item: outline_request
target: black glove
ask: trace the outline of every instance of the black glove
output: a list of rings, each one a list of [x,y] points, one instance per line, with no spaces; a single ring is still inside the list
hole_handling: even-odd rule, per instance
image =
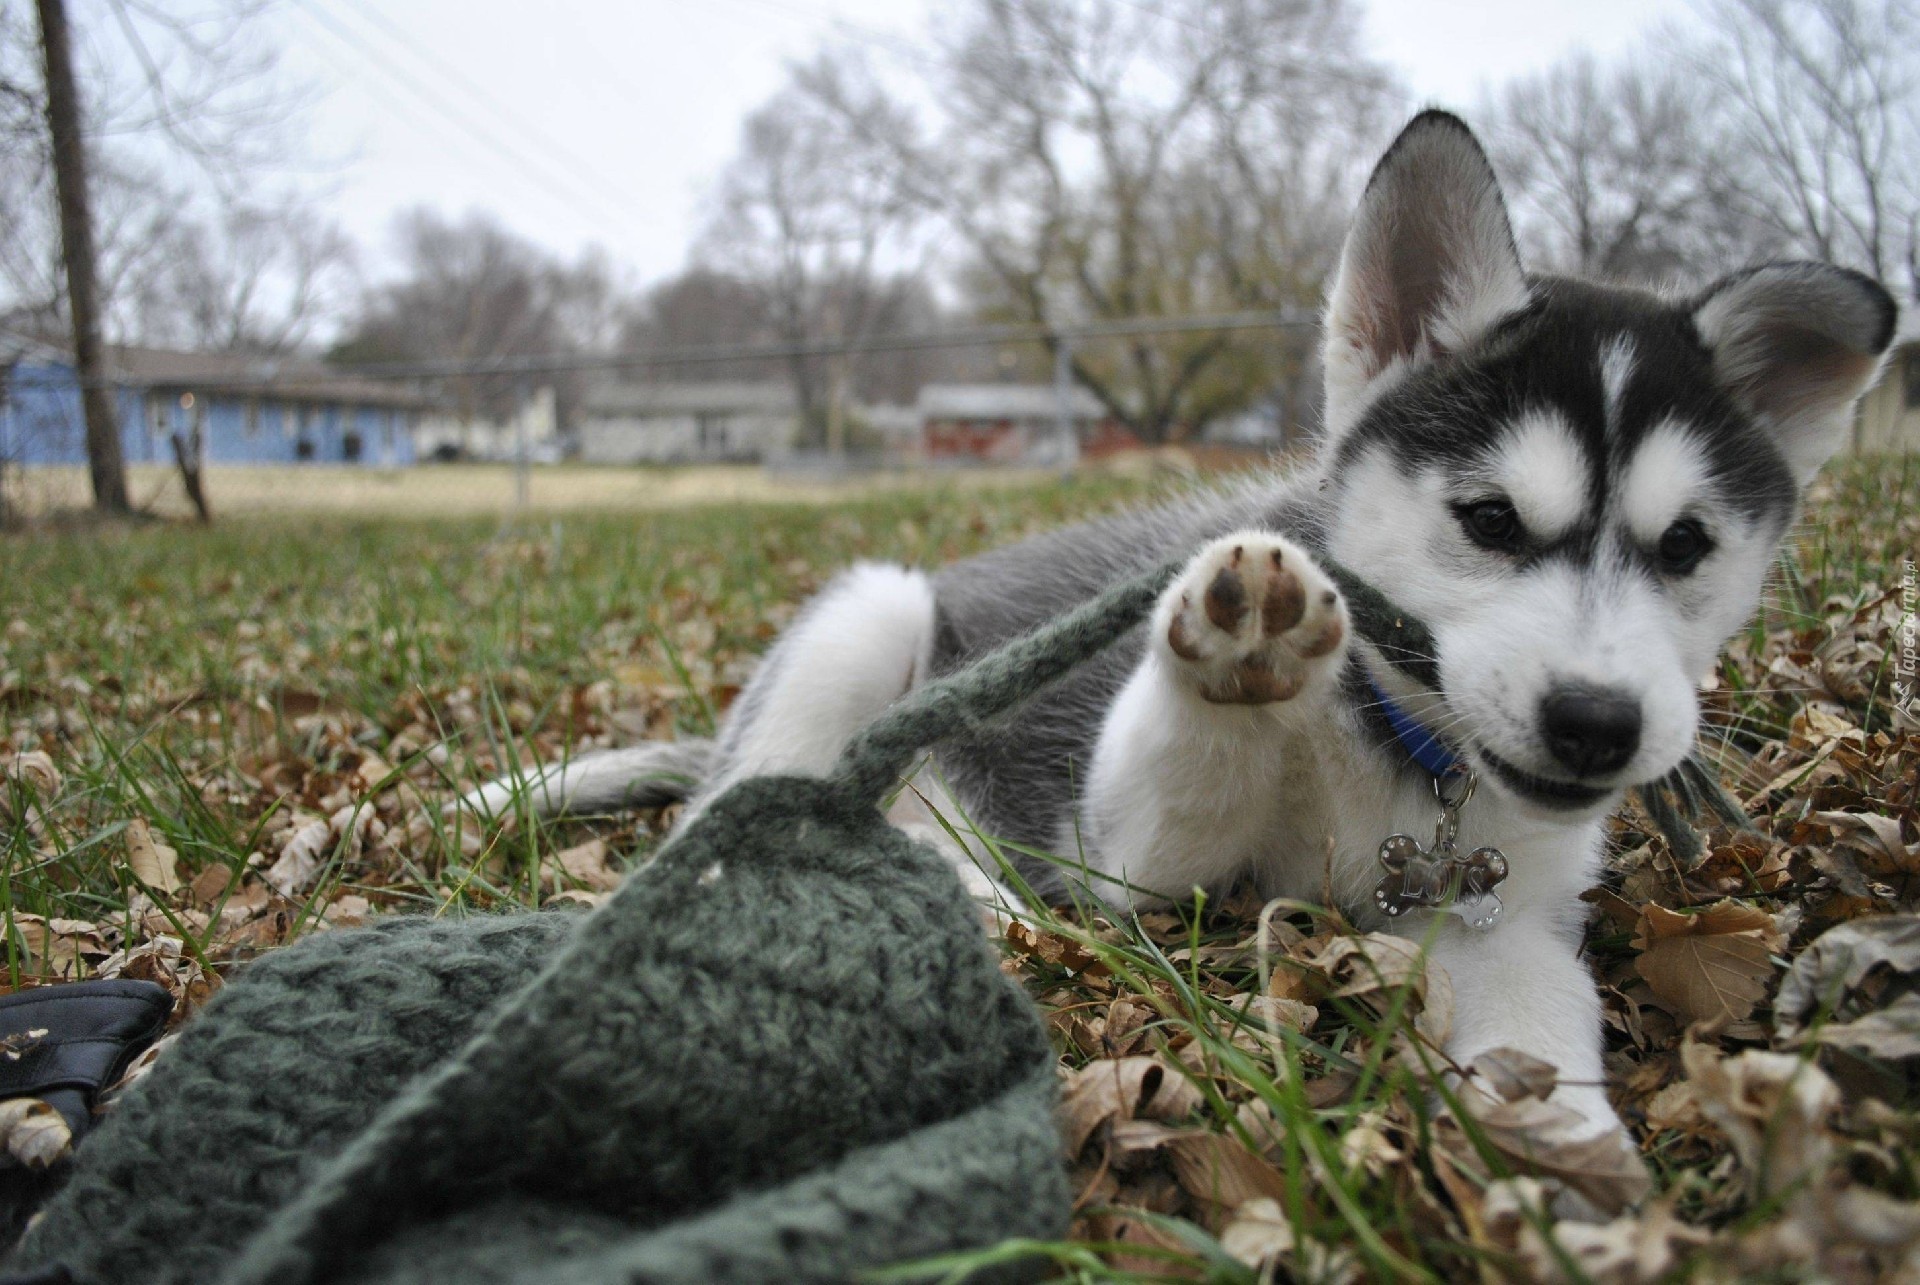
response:
[[[0,997],[0,1100],[34,1095],[62,1113],[76,1143],[92,1122],[92,1106],[100,1091],[115,1082],[131,1061],[160,1035],[174,1002],[165,988],[150,982],[118,979],[57,984]]]
[[[162,1031],[174,1002],[165,988],[151,982],[118,979],[56,984],[0,997],[0,1100],[35,1096],[60,1111],[76,1144],[91,1125],[95,1100]],[[51,1170],[34,1170],[0,1160],[0,1258],[4,1258],[32,1214],[62,1179],[65,1164],[55,1164]],[[57,1266],[21,1277],[0,1273],[0,1285],[59,1285],[70,1278]]]

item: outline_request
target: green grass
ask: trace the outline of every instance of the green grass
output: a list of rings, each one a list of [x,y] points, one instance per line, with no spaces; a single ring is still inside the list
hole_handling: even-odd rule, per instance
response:
[[[389,761],[423,792],[447,791],[523,762],[558,757],[580,742],[646,733],[705,733],[784,616],[838,566],[863,556],[931,565],[1132,497],[1141,486],[1098,480],[1061,487],[976,494],[955,505],[924,494],[879,498],[831,510],[808,506],[571,517],[542,522],[268,521],[134,528],[0,541],[0,724],[14,749],[51,752],[66,780],[36,836],[21,824],[7,828],[0,911],[89,920],[123,917],[132,891],[121,873],[121,827],[144,815],[179,853],[182,877],[245,860],[280,813],[328,799],[367,754]],[[327,888],[441,909],[536,901],[539,882],[531,876],[552,836],[529,827],[507,837],[487,835],[492,869],[479,868],[451,829],[389,870],[341,868]],[[15,942],[10,961],[16,980],[37,971]]]
[[[86,975],[162,935],[209,978],[323,923],[383,912],[460,913],[531,906],[597,886],[558,858],[597,836],[620,867],[644,859],[671,818],[650,814],[544,824],[517,807],[491,824],[443,817],[435,805],[500,771],[642,736],[708,733],[766,642],[833,570],[858,557],[931,565],[1153,493],[1147,484],[1092,480],[950,497],[909,493],[825,507],[716,508],[524,522],[261,519],[0,538],[0,733],[14,750],[49,754],[62,782],[43,798],[23,779],[0,785],[0,920],[11,987]],[[1297,1244],[1282,1260],[1293,1278],[1443,1280],[1589,1272],[1531,1210],[1495,1227],[1485,1204],[1490,1185],[1527,1166],[1473,1124],[1456,1124],[1433,1084],[1442,1059],[1419,1035],[1407,986],[1338,998],[1313,952],[1348,930],[1326,910],[1231,901],[1113,925],[1085,908],[1021,909],[1010,964],[1043,1008],[1069,1071],[1122,1054],[1155,1057],[1198,1092],[1192,1111],[1157,1126],[1254,1152]],[[1789,874],[1748,871],[1724,834],[1662,904],[1689,913],[1728,894],[1797,918],[1783,961],[1829,922],[1912,906],[1903,881],[1884,903],[1862,907],[1819,880],[1802,818],[1821,808],[1894,816],[1913,831],[1915,738],[1893,734],[1887,603],[1920,539],[1920,464],[1903,459],[1841,464],[1822,485],[1759,620],[1730,647],[1708,705],[1736,784],[1815,757],[1807,704],[1866,734],[1866,748],[1752,803]],[[1653,1127],[1647,1103],[1678,1080],[1681,1025],[1649,1003],[1628,925],[1596,916],[1589,943],[1614,1015],[1653,1014],[1614,1033],[1609,1065],[1664,1200],[1713,1241],[1675,1252],[1674,1277],[1765,1259],[1760,1242],[1787,1214],[1745,1195],[1725,1139],[1710,1126]],[[1170,1159],[1173,1144],[1123,1148],[1104,1125],[1072,1168],[1083,1202],[1074,1240],[1039,1247],[1066,1280],[1261,1279],[1221,1245],[1234,1219]],[[288,829],[348,809],[372,814],[364,840],[334,835],[289,896],[262,889]],[[178,857],[179,893],[143,888],[128,865],[128,824],[143,818]],[[1911,1199],[1911,1166],[1846,1151],[1849,1180]],[[1247,998],[1277,991],[1312,999],[1318,1017],[1299,1029],[1248,1016]],[[1728,1054],[1766,1041],[1765,1005],[1748,1025],[1696,1033]],[[1920,1137],[1920,1113],[1897,1091],[1878,1103]],[[948,824],[991,858],[999,848],[957,815]],[[1609,883],[1617,895],[1649,887],[1624,868]],[[1645,846],[1631,816],[1618,827],[1623,851]],[[1848,1146],[1881,1136],[1862,1124]]]

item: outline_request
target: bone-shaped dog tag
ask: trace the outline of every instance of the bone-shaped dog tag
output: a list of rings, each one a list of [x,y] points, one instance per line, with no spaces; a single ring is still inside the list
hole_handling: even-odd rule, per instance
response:
[[[1503,910],[1503,904],[1493,889],[1509,875],[1507,858],[1497,848],[1481,847],[1470,853],[1466,858],[1455,858],[1459,880],[1458,890],[1444,909],[1461,916],[1471,928],[1483,930],[1492,927]]]
[[[1411,835],[1395,834],[1382,841],[1378,857],[1384,872],[1374,889],[1375,905],[1392,919],[1415,909],[1431,909],[1456,914],[1472,928],[1484,930],[1494,925],[1504,907],[1494,890],[1510,873],[1506,857],[1496,848],[1482,847],[1461,858],[1449,843],[1439,839],[1432,850],[1424,848]]]

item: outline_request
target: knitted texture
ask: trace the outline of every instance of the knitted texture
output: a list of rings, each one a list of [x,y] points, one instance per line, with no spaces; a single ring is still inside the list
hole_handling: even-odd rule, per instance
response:
[[[377,1104],[467,1041],[488,1009],[552,953],[583,916],[554,913],[452,923],[408,917],[353,931],[320,934],[254,962],[186,1026],[156,1066],[87,1137],[62,1193],[46,1208],[8,1266],[16,1270],[47,1260],[63,1262],[82,1281],[212,1281],[245,1241],[362,1127]]]
[[[579,926],[543,915],[451,925],[404,920],[305,942],[256,965],[209,1006],[80,1154],[74,1179],[22,1244],[14,1268],[63,1261],[81,1282],[540,1281],[843,1280],[865,1267],[1064,1230],[1068,1204],[1052,1121],[1053,1058],[1036,1014],[998,965],[952,869],[834,781],[762,778],[739,785]],[[502,1002],[497,993],[515,969],[535,976]]]

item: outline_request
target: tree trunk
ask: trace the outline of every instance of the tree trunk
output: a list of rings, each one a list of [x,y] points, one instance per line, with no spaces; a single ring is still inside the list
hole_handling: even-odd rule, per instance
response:
[[[96,270],[84,148],[64,0],[37,0],[47,94],[46,110],[55,174],[74,346],[75,371],[81,386],[88,457],[95,507],[109,513],[126,513],[130,508],[114,395],[107,381],[97,304]]]

